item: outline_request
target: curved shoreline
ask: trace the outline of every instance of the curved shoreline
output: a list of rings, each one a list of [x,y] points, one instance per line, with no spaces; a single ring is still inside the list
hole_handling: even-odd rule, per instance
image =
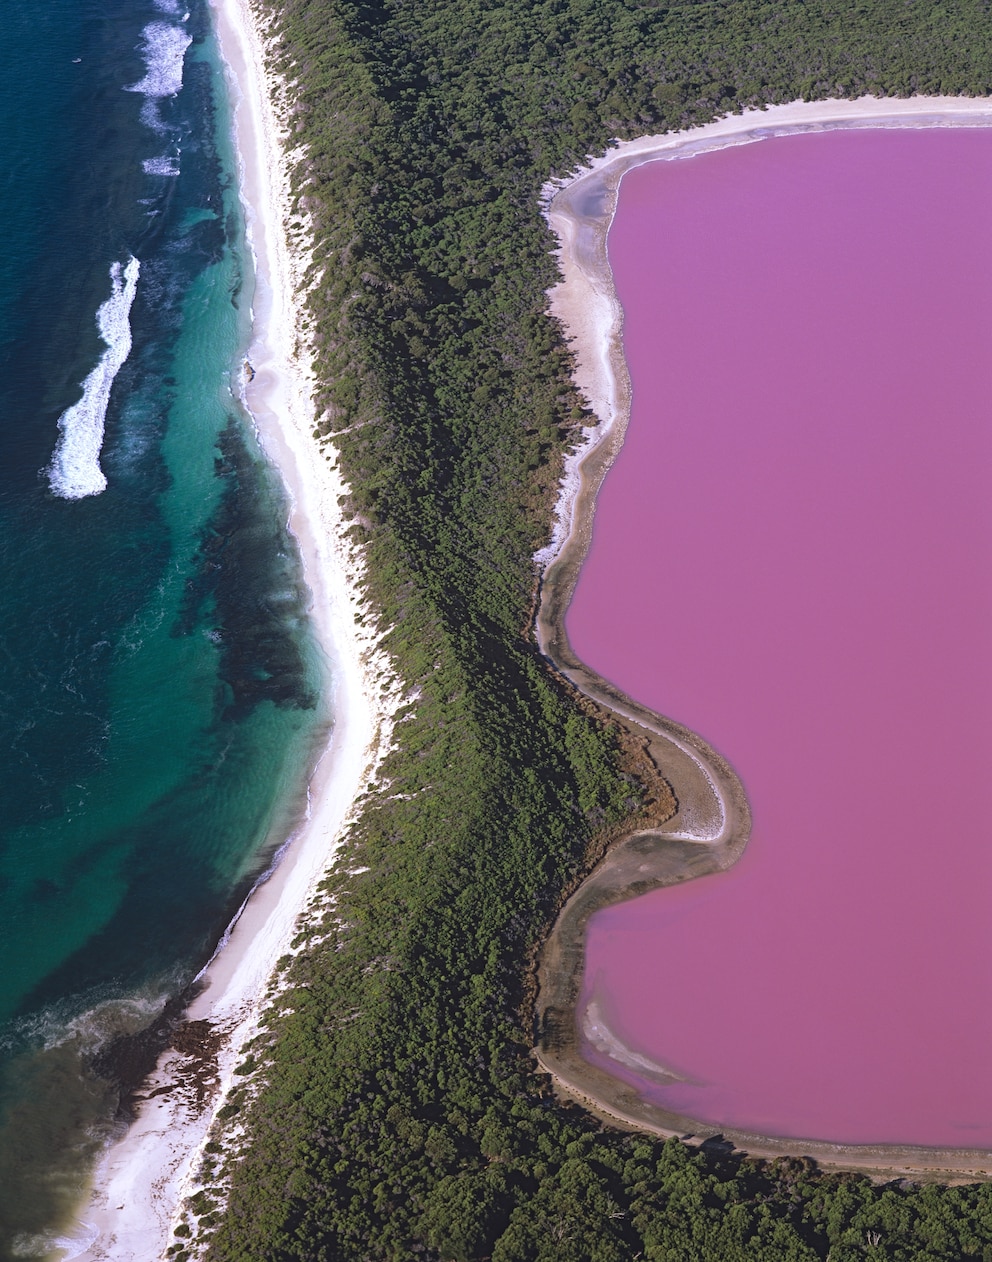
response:
[[[241,392],[263,449],[282,476],[290,503],[288,526],[299,546],[318,640],[329,661],[334,725],[307,787],[306,818],[280,849],[278,862],[250,894],[203,973],[172,1046],[143,1085],[137,1117],[125,1133],[107,1149],[97,1167],[88,1204],[79,1209],[77,1226],[56,1243],[70,1257],[97,1260],[162,1257],[181,1218],[184,1200],[198,1189],[204,1148],[214,1121],[236,1080],[234,1072],[274,990],[278,960],[291,951],[302,919],[319,901],[317,887],[345,836],[358,799],[390,746],[394,714],[402,702],[400,687],[375,633],[360,591],[365,559],[350,536],[338,501],[348,490],[337,467],[319,447],[314,435],[313,374],[306,343],[306,321],[300,310],[310,252],[307,226],[292,210],[288,175],[293,158],[282,121],[288,111],[283,85],[265,70],[265,37],[247,0],[210,0],[231,101],[242,205],[255,266],[252,334],[247,354],[254,371]]]
[[[614,288],[606,246],[623,174],[649,161],[672,160],[781,135],[859,127],[992,126],[992,99],[927,97],[884,99],[868,97],[852,101],[799,102],[744,112],[696,129],[621,143],[568,179],[546,185],[546,217],[559,240],[562,281],[549,292],[551,311],[562,323],[576,359],[575,380],[597,419],[581,447],[567,458],[552,541],[534,557],[543,570],[535,631],[540,649],[580,691],[608,709],[627,728],[647,740],[652,761],[674,790],[680,809],[664,826],[623,836],[565,904],[542,950],[538,968],[538,1062],[563,1092],[612,1122],[667,1137],[678,1135],[699,1144],[718,1138],[755,1157],[807,1154],[825,1167],[860,1170],[887,1177],[992,1179],[992,1152],[899,1145],[845,1145],[816,1140],[755,1134],[711,1124],[654,1106],[625,1082],[584,1060],[577,1008],[583,979],[586,926],[594,911],[654,889],[729,868],[743,852],[751,828],[744,787],[728,763],[696,734],[638,704],[576,658],[569,643],[563,621],[591,542],[596,496],[622,444],[630,412],[630,381],[622,346],[623,315]],[[603,1027],[598,1039],[617,1064],[643,1069],[646,1060]],[[665,1076],[662,1066],[651,1066],[652,1076]]]

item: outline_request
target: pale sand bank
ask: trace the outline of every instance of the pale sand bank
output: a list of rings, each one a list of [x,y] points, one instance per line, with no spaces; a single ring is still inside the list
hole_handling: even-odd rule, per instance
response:
[[[265,75],[262,35],[246,0],[214,0],[215,15],[235,109],[235,134],[241,166],[241,192],[256,265],[253,339],[248,353],[256,375],[244,393],[265,450],[282,473],[292,500],[290,526],[300,544],[316,627],[332,671],[334,728],[329,743],[309,786],[309,812],[271,878],[252,894],[226,941],[204,973],[205,989],[193,1002],[187,1018],[208,1021],[224,1035],[216,1066],[216,1085],[201,1105],[182,1086],[184,1057],[168,1052],[141,1094],[147,1097],[133,1126],[106,1153],[97,1170],[91,1202],[80,1211],[78,1226],[62,1244],[64,1256],[119,1260],[159,1258],[167,1246],[178,1206],[193,1189],[205,1135],[229,1088],[241,1048],[253,1036],[276,961],[289,950],[298,920],[335,853],[355,805],[389,746],[400,693],[387,658],[355,618],[363,612],[357,585],[363,573],[363,558],[344,533],[346,526],[337,501],[348,489],[313,437],[312,368],[300,333],[307,249],[306,225],[290,219],[288,172],[292,156],[287,151],[278,113],[280,85]]]
[[[651,161],[675,160],[780,135],[850,128],[992,126],[992,99],[924,97],[888,99],[866,97],[853,101],[798,102],[743,112],[693,130],[621,142],[566,180],[546,185],[547,219],[558,238],[562,281],[549,292],[552,313],[561,320],[576,358],[575,380],[595,416],[580,448],[566,460],[551,543],[534,556],[544,573],[536,629],[539,645],[566,677],[648,741],[652,757],[673,788],[680,808],[675,817],[659,828],[621,838],[565,906],[541,955],[537,1009],[542,1032],[537,1057],[561,1090],[612,1121],[658,1134],[691,1136],[702,1143],[721,1129],[650,1105],[629,1085],[584,1060],[581,1050],[584,1036],[621,1067],[644,1069],[642,1055],[622,1043],[594,1011],[579,1012],[586,924],[597,909],[658,887],[727,868],[743,853],[751,823],[744,788],[731,768],[696,735],[637,704],[574,657],[565,632],[564,617],[591,540],[596,495],[623,442],[630,411],[630,383],[622,346],[622,316],[605,248],[623,173]],[[827,1166],[922,1178],[992,1178],[992,1153],[917,1148],[852,1146],[726,1131],[726,1140],[755,1155],[808,1154]],[[651,1065],[649,1078],[665,1074],[663,1067]]]

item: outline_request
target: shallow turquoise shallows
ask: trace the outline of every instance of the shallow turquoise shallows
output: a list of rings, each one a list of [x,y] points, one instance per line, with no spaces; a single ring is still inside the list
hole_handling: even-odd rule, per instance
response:
[[[0,786],[0,1257],[51,1257],[53,1234],[114,1118],[123,1084],[149,1054],[139,1035],[202,968],[236,907],[289,831],[304,802],[307,774],[326,735],[325,664],[310,632],[305,591],[278,478],[263,460],[236,395],[249,318],[251,266],[243,238],[223,84],[205,0],[11,0],[0,50],[0,187],[5,235],[0,274]]]

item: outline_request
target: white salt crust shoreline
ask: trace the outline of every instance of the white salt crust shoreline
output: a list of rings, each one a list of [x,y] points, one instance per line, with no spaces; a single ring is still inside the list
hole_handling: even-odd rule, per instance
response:
[[[748,110],[693,129],[620,142],[566,179],[549,181],[544,187],[545,216],[558,239],[562,281],[548,291],[552,313],[562,322],[577,363],[575,381],[593,411],[595,423],[584,431],[583,443],[566,459],[550,544],[536,553],[534,559],[544,571],[556,560],[576,529],[575,504],[581,485],[581,465],[619,426],[625,430],[629,412],[629,387],[621,347],[622,317],[608,264],[605,243],[613,219],[620,180],[627,171],[656,160],[680,160],[725,148],[759,141],[775,136],[851,128],[908,128],[962,126],[992,126],[992,98],[927,97],[917,96],[908,98],[864,97],[852,100],[801,101]],[[603,200],[593,213],[577,216],[571,211],[576,194],[586,192]],[[582,230],[598,239],[582,241]]]
[[[548,292],[551,310],[562,324],[576,361],[574,379],[593,413],[594,423],[585,429],[581,445],[566,458],[550,543],[534,555],[546,583],[556,564],[578,568],[590,543],[597,493],[621,446],[630,415],[631,387],[622,346],[623,313],[615,291],[606,245],[622,177],[627,171],[653,161],[676,160],[773,137],[851,128],[992,127],[992,98],[924,97],[797,102],[748,111],[687,131],[623,141],[567,178],[544,186],[545,216],[557,237],[561,281]],[[932,1151],[907,1147],[842,1146],[816,1141],[745,1135],[726,1130],[726,1136],[753,1155],[810,1152],[825,1166],[907,1175],[990,1177],[989,1153],[960,1150]],[[639,1106],[621,1079],[609,1079],[572,1058],[567,1068],[539,1054],[538,1061],[565,1094],[612,1121],[667,1137],[686,1133],[693,1120],[672,1115],[666,1126],[662,1110]],[[655,1080],[676,1076],[621,1042],[592,1003],[583,1015],[573,1009],[573,1017],[590,1043],[620,1066],[637,1069]],[[728,802],[717,777],[707,769],[706,760],[668,732],[658,731],[699,766],[719,802],[725,825],[712,837],[681,830],[668,835],[685,840],[720,841],[726,832]],[[543,651],[553,642],[568,648],[562,608],[553,629],[538,613],[537,636]],[[597,699],[624,716],[642,722],[616,698],[597,694]],[[700,1140],[716,1128],[699,1122]],[[582,688],[575,671],[559,666]]]
[[[314,439],[313,371],[305,343],[303,304],[310,250],[306,223],[291,214],[289,170],[294,159],[279,118],[282,85],[265,71],[263,52],[265,35],[246,0],[211,0],[232,99],[242,201],[256,267],[252,339],[248,354],[256,374],[243,393],[265,452],[281,472],[291,500],[289,526],[299,543],[318,637],[330,665],[334,727],[308,787],[308,812],[269,879],[254,890],[202,978],[206,985],[186,1013],[189,1020],[207,1020],[226,1036],[217,1061],[218,1088],[206,1107],[194,1106],[177,1085],[184,1058],[168,1052],[141,1091],[145,1099],[134,1125],[106,1151],[97,1168],[88,1205],[80,1209],[77,1226],[57,1242],[62,1256],[119,1262],[162,1257],[185,1198],[197,1189],[196,1176],[210,1125],[229,1092],[243,1047],[255,1035],[277,961],[290,950],[299,922],[340,845],[359,799],[391,745],[395,713],[403,701],[390,661],[363,624],[373,625],[358,590],[365,565],[360,551],[344,533],[348,525],[338,504],[348,487]]]

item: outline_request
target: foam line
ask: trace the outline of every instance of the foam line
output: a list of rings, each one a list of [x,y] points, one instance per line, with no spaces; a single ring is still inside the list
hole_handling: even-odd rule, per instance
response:
[[[107,347],[98,364],[83,382],[81,399],[62,414],[58,422],[60,436],[47,472],[51,489],[58,497],[72,500],[99,494],[106,488],[107,482],[99,463],[111,390],[115,377],[131,351],[132,339],[129,317],[136,291],[140,265],[133,255],[123,269],[118,261],[110,269],[112,288],[111,297],[98,308],[96,319],[98,330]]]
[[[171,156],[162,156],[144,160],[142,164],[145,174],[169,177],[175,177],[179,175],[179,159]]]
[[[146,64],[146,72],[143,78],[125,89],[155,99],[175,96],[182,88],[184,56],[193,39],[186,30],[170,23],[158,21],[147,24],[142,32],[143,52]]]

